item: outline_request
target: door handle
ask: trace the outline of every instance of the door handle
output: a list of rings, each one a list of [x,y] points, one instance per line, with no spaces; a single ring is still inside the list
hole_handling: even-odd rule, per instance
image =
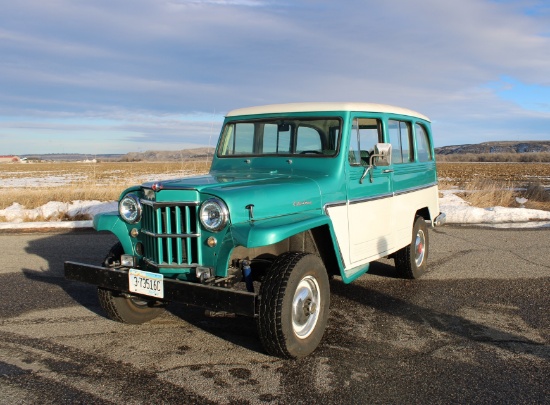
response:
[[[382,171],[384,172],[382,173],[390,173],[395,171],[392,169],[387,169]]]

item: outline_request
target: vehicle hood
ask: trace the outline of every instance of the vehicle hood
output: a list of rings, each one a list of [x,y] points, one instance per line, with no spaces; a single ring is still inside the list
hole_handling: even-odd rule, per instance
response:
[[[231,221],[236,223],[250,220],[250,211],[247,207],[252,206],[253,219],[257,220],[314,210],[321,210],[322,206],[321,193],[318,180],[310,176],[269,172],[270,173],[231,173],[215,174],[170,180],[154,183],[146,183],[143,187],[151,187],[155,184],[160,185],[161,191],[166,190],[195,190],[201,194],[201,201],[213,196],[223,200],[229,208]]]

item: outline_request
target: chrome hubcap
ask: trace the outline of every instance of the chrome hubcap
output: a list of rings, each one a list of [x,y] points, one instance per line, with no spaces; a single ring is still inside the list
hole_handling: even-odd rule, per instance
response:
[[[320,298],[319,286],[315,278],[311,276],[306,276],[299,283],[294,295],[292,303],[292,321],[293,329],[297,337],[301,339],[307,338],[313,332],[319,316]]]
[[[417,267],[420,267],[424,261],[426,245],[425,247],[425,235],[423,231],[419,230],[416,236],[415,243],[415,262]]]

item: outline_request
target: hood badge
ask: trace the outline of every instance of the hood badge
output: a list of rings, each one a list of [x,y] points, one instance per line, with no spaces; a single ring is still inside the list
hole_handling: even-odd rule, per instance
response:
[[[159,191],[163,189],[164,187],[162,183],[161,182],[157,182],[155,183],[151,186],[151,187],[153,191]]]
[[[312,205],[312,202],[310,201],[295,201],[294,203],[293,201],[293,206],[297,207],[300,206],[308,205]]]

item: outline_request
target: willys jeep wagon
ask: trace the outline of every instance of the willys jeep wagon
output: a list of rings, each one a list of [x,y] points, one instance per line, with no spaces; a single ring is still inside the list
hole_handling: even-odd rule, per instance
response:
[[[321,340],[328,320],[330,296],[329,279],[339,277],[348,284],[369,270],[369,263],[383,257],[393,257],[398,274],[405,278],[416,279],[426,271],[428,256],[428,225],[441,225],[446,217],[439,212],[436,168],[429,118],[410,110],[392,106],[362,103],[302,103],[263,106],[233,110],[225,118],[209,174],[195,177],[153,182],[129,188],[121,194],[118,211],[94,216],[94,228],[99,231],[110,231],[119,239],[101,266],[65,262],[65,277],[98,285],[99,302],[109,317],[116,321],[138,324],[151,320],[160,314],[168,302],[177,301],[215,311],[255,317],[260,341],[269,354],[289,358],[303,357],[315,350]]]

